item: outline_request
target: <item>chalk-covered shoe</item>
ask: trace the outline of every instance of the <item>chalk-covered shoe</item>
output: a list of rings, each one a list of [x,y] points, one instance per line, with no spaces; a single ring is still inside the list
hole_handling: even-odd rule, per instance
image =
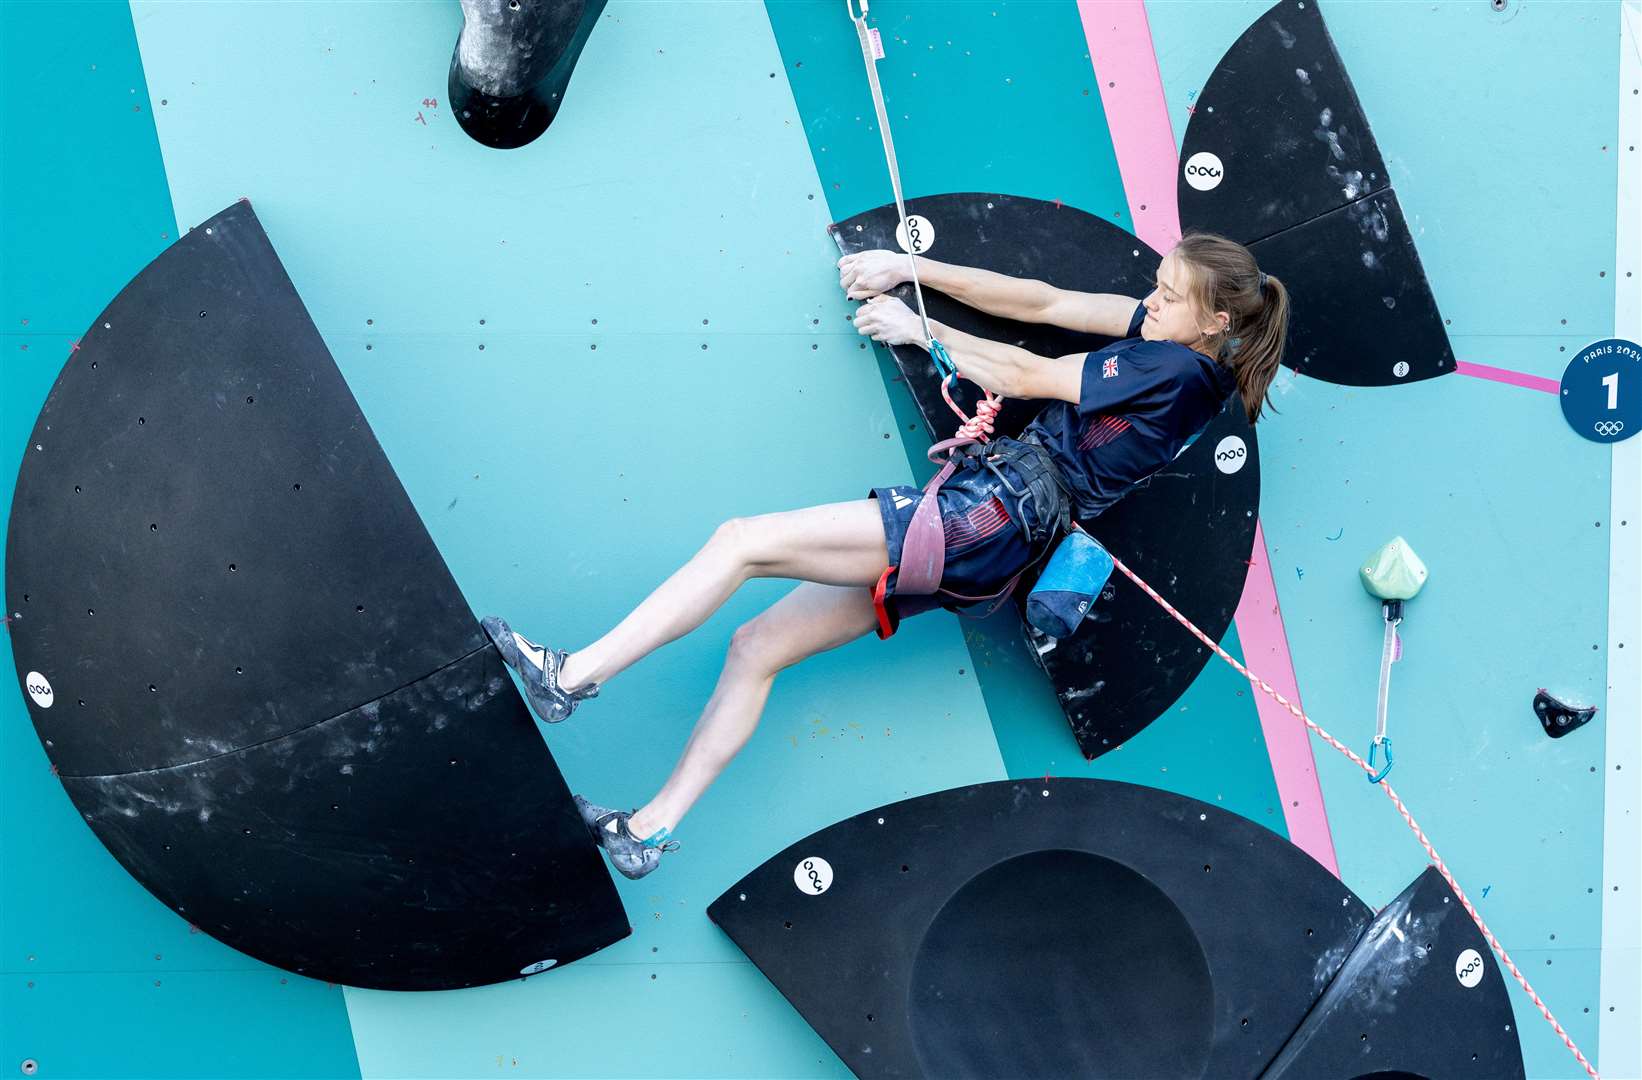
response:
[[[482,619],[483,627],[509,667],[516,671],[525,685],[527,700],[536,714],[545,722],[556,723],[565,720],[582,700],[597,696],[600,686],[596,683],[590,683],[573,691],[564,690],[558,684],[558,674],[567,655],[565,650],[554,651],[537,644],[513,631],[504,619],[492,616]]]
[[[642,839],[633,836],[628,825],[631,812],[613,810],[593,804],[577,795],[574,802],[593,839],[604,849],[618,872],[630,879],[642,878],[657,868],[662,854],[678,850],[678,842],[671,839],[665,829],[654,836]]]

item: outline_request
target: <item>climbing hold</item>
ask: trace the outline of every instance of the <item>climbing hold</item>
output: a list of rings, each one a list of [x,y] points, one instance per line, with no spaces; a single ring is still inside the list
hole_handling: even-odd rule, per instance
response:
[[[555,118],[583,48],[605,6],[605,0],[562,0],[558,2],[521,4],[519,0],[462,0],[463,24],[447,75],[450,106],[462,128],[478,142],[495,148],[510,149],[525,146],[542,134]]]
[[[1392,741],[1388,733],[1388,700],[1392,664],[1402,658],[1402,646],[1399,630],[1403,617],[1403,602],[1417,595],[1428,576],[1425,565],[1399,535],[1370,555],[1360,570],[1360,579],[1366,591],[1382,601],[1384,632],[1380,663],[1376,713],[1376,729],[1368,756],[1371,769],[1375,766],[1376,753],[1383,748],[1385,762],[1368,776],[1370,783],[1379,783],[1390,771],[1394,762]]]
[[[1387,601],[1411,599],[1420,591],[1428,575],[1425,565],[1401,536],[1397,536],[1370,555],[1361,567],[1360,575],[1363,586],[1370,594]]]
[[[1553,738],[1559,738],[1589,722],[1598,710],[1596,706],[1578,706],[1564,702],[1543,688],[1539,688],[1533,701],[1533,709],[1547,735]]]

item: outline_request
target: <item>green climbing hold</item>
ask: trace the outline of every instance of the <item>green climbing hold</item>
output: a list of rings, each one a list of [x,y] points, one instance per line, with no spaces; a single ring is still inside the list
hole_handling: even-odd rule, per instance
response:
[[[1386,601],[1411,599],[1418,593],[1427,579],[1428,573],[1424,564],[1401,536],[1397,536],[1370,555],[1361,567],[1360,576],[1363,586],[1372,595]]]

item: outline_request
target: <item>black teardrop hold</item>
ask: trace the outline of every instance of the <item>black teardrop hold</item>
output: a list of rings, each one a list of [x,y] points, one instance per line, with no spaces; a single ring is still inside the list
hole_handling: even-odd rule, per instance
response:
[[[1534,697],[1533,709],[1548,736],[1559,738],[1588,723],[1598,711],[1596,706],[1574,706],[1561,701],[1541,687]]]
[[[601,0],[462,0],[464,24],[452,57],[448,78],[449,105],[462,129],[481,144],[502,149],[522,148],[540,136],[555,118],[580,55],[606,3]]]

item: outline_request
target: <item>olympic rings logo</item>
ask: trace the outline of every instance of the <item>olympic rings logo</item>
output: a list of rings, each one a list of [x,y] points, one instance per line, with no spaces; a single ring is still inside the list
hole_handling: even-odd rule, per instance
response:
[[[1597,421],[1594,425],[1595,433],[1602,436],[1616,436],[1624,430],[1624,423],[1618,420],[1610,421]]]

